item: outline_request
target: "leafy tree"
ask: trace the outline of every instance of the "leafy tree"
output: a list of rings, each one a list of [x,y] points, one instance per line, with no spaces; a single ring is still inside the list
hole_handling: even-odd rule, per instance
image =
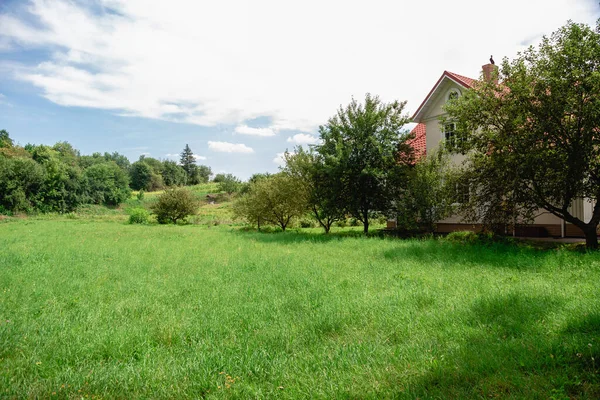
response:
[[[43,194],[41,193],[45,180],[45,172],[43,167],[30,158],[19,157],[15,158],[0,157],[0,208],[15,212],[26,211],[33,211],[42,199]]]
[[[82,172],[77,163],[72,164],[70,158],[50,147],[43,145],[29,147],[34,160],[41,165],[45,172],[44,174],[45,180],[40,190],[39,201],[36,207],[41,211],[48,211],[67,212],[72,210],[84,202],[84,189],[82,183]]]
[[[1,130],[0,131],[0,148],[8,148],[13,147],[13,140],[9,137],[9,133],[5,130],[3,129]]]
[[[176,188],[174,189],[169,189],[159,196],[157,202],[152,207],[152,211],[157,215],[157,221],[161,224],[172,223],[176,224],[179,221],[185,220],[188,216],[197,213],[198,203],[192,192],[187,189],[181,188]]]
[[[172,186],[180,186],[185,185],[187,179],[187,175],[184,169],[175,162],[170,160],[164,160],[162,163],[162,168],[161,173],[163,180],[164,184],[169,187]]]
[[[449,156],[443,151],[429,153],[425,158],[420,160],[408,174],[408,182],[406,186],[399,194],[397,202],[397,228],[409,230],[424,229],[430,232],[434,232],[436,222],[448,217],[453,211],[452,203],[457,200],[453,198],[454,181],[450,178],[452,169],[449,164]]]
[[[164,186],[163,178],[159,173],[155,172],[151,166],[147,163],[145,159],[141,159],[131,165],[130,172],[130,185],[132,189],[137,190],[153,191],[162,189]]]
[[[328,123],[319,128],[321,143],[314,148],[324,158],[324,166],[329,176],[339,178],[338,198],[343,199],[344,210],[362,222],[364,227],[364,232],[368,233],[370,219],[391,209],[395,192],[406,168],[406,162],[412,159],[412,150],[405,142],[406,137],[403,133],[403,128],[410,120],[403,112],[406,102],[383,103],[378,97],[367,94],[364,104],[359,104],[354,98],[346,108],[340,107],[336,115],[329,119]]]
[[[84,172],[84,176],[86,183],[86,188],[87,194],[91,202],[96,204],[117,205],[123,202],[129,198],[131,194],[129,186],[129,180],[127,175],[115,162],[111,161],[100,164],[96,164],[88,168]]]
[[[227,174],[221,173],[219,173],[215,175],[213,179],[213,183],[219,183],[223,181],[225,179],[226,175]]]
[[[231,194],[239,191],[241,187],[241,182],[238,178],[231,174],[225,174],[222,179],[219,183],[219,191],[225,192]]]
[[[534,209],[541,208],[577,226],[585,233],[587,248],[598,248],[597,231],[600,213],[600,20],[595,31],[586,25],[570,22],[548,37],[544,37],[538,48],[531,47],[511,61],[504,59],[499,72],[499,84],[492,79],[479,85],[447,105],[448,119],[457,123],[457,132],[466,139],[458,142],[457,150],[468,154],[468,163],[464,168],[463,181],[471,185],[471,201],[463,203],[462,212],[472,218],[482,218],[486,223],[505,222],[530,218]],[[576,198],[587,198],[594,203],[591,220],[586,221],[573,214],[570,207]]]
[[[208,166],[203,165],[199,165],[196,169],[197,183],[205,183],[209,182],[210,176],[212,175],[212,171],[210,167]]]
[[[327,168],[321,155],[311,150],[305,151],[300,145],[293,154],[288,152],[284,153],[285,165],[283,171],[298,178],[299,182],[301,182],[307,194],[307,206],[319,225],[324,228],[326,235],[330,230],[332,225],[337,221],[345,219],[344,206],[342,199],[339,195],[343,190],[340,184],[341,180],[335,174],[337,169]]]
[[[234,215],[238,218],[244,219],[251,224],[258,224],[260,230],[261,224],[270,224],[279,226],[284,231],[291,222],[296,218],[302,215],[306,210],[306,203],[307,197],[302,185],[298,178],[284,172],[273,175],[266,179],[262,179],[252,184],[249,193],[242,196],[234,203]]]

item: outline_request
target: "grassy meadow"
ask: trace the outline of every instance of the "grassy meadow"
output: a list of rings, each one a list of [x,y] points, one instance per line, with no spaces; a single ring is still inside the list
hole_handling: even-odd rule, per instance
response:
[[[134,198],[121,209],[110,210],[86,209],[72,215],[11,218],[0,221],[0,398],[455,398],[528,398],[555,399],[600,398],[600,254],[581,253],[567,249],[540,250],[505,244],[457,244],[444,240],[406,240],[361,237],[341,228],[328,237],[313,229],[279,233],[257,233],[230,224],[227,204],[206,204],[188,226],[127,225],[127,209],[154,201],[149,194],[141,202]]]

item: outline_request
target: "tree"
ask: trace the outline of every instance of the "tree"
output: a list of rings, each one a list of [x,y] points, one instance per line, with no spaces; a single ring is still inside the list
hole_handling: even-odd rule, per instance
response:
[[[197,184],[201,182],[198,172],[198,168],[194,154],[187,143],[185,147],[180,155],[180,163],[182,167],[185,171],[187,175],[187,180],[188,184],[192,185]]]
[[[162,163],[161,173],[163,180],[164,184],[169,187],[174,186],[178,186],[185,185],[187,179],[187,175],[185,170],[174,161],[168,160],[164,160]]]
[[[0,131],[0,148],[8,148],[13,147],[13,140],[9,137],[9,133],[5,130],[3,129],[1,130]]]
[[[362,222],[364,227],[364,232],[368,233],[370,219],[380,213],[384,213],[391,209],[395,192],[408,163],[412,158],[412,149],[405,142],[407,135],[403,135],[403,128],[409,121],[408,116],[403,112],[406,102],[383,103],[378,97],[367,94],[364,104],[359,104],[354,98],[346,108],[340,107],[336,115],[329,119],[328,123],[319,128],[321,144],[315,146],[315,150],[323,157],[325,169],[339,181],[338,199],[343,199],[344,210]]]
[[[283,171],[297,178],[302,184],[307,194],[307,206],[313,216],[325,231],[326,235],[329,232],[333,223],[345,218],[343,199],[337,195],[343,190],[340,186],[340,180],[335,174],[336,170],[326,168],[323,158],[321,155],[311,150],[306,151],[300,146],[295,149],[294,153],[284,152],[285,165]]]
[[[0,156],[0,209],[4,209],[12,212],[17,211],[32,211],[43,198],[42,188],[46,179],[44,169],[40,165],[30,158],[19,157],[15,158],[8,158]]]
[[[451,179],[451,171],[448,154],[441,150],[436,152],[432,152],[415,164],[409,173],[407,185],[399,194],[396,207],[397,211],[397,224],[398,228],[407,230],[424,229],[430,232],[434,232],[436,222],[448,217],[453,210],[453,190],[454,180]]]
[[[241,186],[241,182],[238,178],[231,174],[227,174],[222,177],[219,183],[219,191],[225,192],[231,194],[240,190]]]
[[[132,189],[137,190],[148,190],[151,184],[152,176],[152,171],[149,165],[142,161],[138,161],[131,164],[130,175],[130,185]]]
[[[209,181],[211,174],[212,176],[212,171],[210,167],[208,166],[203,165],[199,165],[196,169],[196,174],[198,182],[199,183],[206,183]]]
[[[93,165],[84,171],[85,184],[87,194],[92,203],[111,205],[117,205],[123,202],[129,198],[131,194],[131,190],[129,187],[129,177],[115,162],[111,161]]]
[[[548,37],[544,37],[538,48],[531,47],[511,61],[504,58],[498,76],[500,83],[493,79],[484,82],[447,105],[448,120],[456,123],[457,133],[466,139],[459,141],[456,150],[468,154],[468,163],[464,168],[463,181],[471,185],[471,201],[464,204],[463,211],[484,220],[498,222],[529,218],[534,209],[541,208],[580,228],[585,234],[587,248],[594,249],[598,247],[597,230],[600,219],[600,19],[595,31],[586,25],[570,22]],[[591,219],[586,221],[573,214],[570,208],[574,199],[586,198],[594,204]]]
[[[259,227],[263,223],[275,225],[279,226],[284,231],[291,222],[297,217],[301,216],[306,211],[306,196],[301,183],[298,178],[282,172],[265,179],[262,179],[252,184],[248,193],[240,197],[234,204],[234,215],[238,218],[242,218],[251,224],[257,223]]]
[[[159,196],[157,202],[152,207],[152,211],[157,215],[157,221],[161,224],[172,223],[176,224],[179,221],[184,220],[187,216],[195,214],[197,212],[198,202],[194,196],[194,194],[187,189],[183,188],[176,188],[174,189],[169,189]]]

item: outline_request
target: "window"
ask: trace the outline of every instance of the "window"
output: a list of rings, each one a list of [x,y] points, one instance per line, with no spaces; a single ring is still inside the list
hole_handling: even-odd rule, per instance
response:
[[[446,100],[448,101],[457,99],[461,94],[459,90],[457,89],[450,89],[447,94],[446,96]]]
[[[453,123],[448,123],[443,126],[443,130],[444,138],[447,144],[450,145],[454,145],[456,140],[456,124],[452,122]]]
[[[469,202],[470,198],[470,188],[468,183],[459,183],[456,185],[455,192],[455,202],[460,204],[467,203]]]

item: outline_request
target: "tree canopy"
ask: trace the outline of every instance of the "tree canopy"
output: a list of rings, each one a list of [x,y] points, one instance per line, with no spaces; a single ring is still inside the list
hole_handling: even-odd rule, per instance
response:
[[[463,211],[472,217],[481,219],[489,224],[530,219],[537,208],[541,208],[579,227],[585,233],[588,248],[598,248],[597,230],[600,216],[600,20],[595,30],[586,25],[571,22],[544,39],[537,48],[531,47],[512,60],[504,59],[498,73],[498,80],[485,81],[447,105],[448,119],[457,123],[457,133],[466,139],[457,143],[458,150],[469,155],[462,175],[464,182],[470,185],[471,201],[464,204]],[[593,203],[592,217],[588,220],[572,211],[573,200],[585,198]]]
[[[368,232],[370,218],[390,210],[393,206],[393,201],[406,167],[406,161],[412,160],[412,149],[406,143],[407,136],[404,132],[404,127],[410,120],[404,112],[405,102],[394,101],[390,103],[384,103],[378,97],[367,94],[364,103],[360,103],[353,99],[348,106],[340,108],[334,116],[324,125],[319,128],[321,143],[315,146],[315,151],[323,158],[324,168],[330,176],[335,176],[339,183],[337,196],[343,201],[343,210],[362,222],[364,227],[364,233]]]

